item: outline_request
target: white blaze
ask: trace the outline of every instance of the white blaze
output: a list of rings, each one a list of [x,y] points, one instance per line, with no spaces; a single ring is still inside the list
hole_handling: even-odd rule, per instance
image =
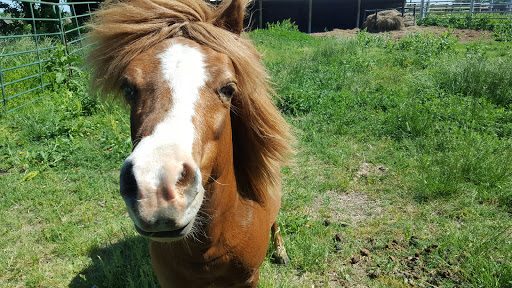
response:
[[[192,149],[195,136],[194,127],[192,121],[195,109],[195,104],[199,97],[199,90],[205,83],[207,79],[203,54],[198,49],[181,44],[174,44],[158,56],[160,60],[160,68],[163,76],[170,87],[171,95],[155,95],[159,97],[172,97],[171,108],[166,116],[154,129],[151,135],[143,138],[127,160],[131,160],[134,164],[133,171],[139,185],[143,185],[151,189],[157,189],[163,180],[163,165],[173,159],[192,158]]]

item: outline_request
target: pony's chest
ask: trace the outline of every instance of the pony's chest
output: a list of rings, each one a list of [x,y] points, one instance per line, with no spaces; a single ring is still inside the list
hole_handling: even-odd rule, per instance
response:
[[[167,272],[169,276],[169,283],[173,283],[168,287],[253,287],[257,284],[257,280],[259,275],[259,269],[252,265],[248,265],[236,257],[227,254],[212,258],[206,257],[199,259],[190,259],[172,263],[175,269],[168,269]]]

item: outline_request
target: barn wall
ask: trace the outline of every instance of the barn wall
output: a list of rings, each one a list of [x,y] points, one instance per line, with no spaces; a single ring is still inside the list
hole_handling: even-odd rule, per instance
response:
[[[312,0],[312,19],[311,28],[312,32],[322,32],[326,30],[331,30],[335,28],[344,29],[351,29],[356,27],[357,11],[357,0]],[[298,25],[300,31],[307,32],[308,26],[309,0],[262,0],[263,22],[264,27],[269,23],[273,23],[287,19],[290,19]],[[401,7],[405,1],[402,0],[361,0],[361,24],[365,9],[377,9]],[[259,17],[259,0],[254,0],[253,6],[250,9],[250,17],[246,24],[253,29],[258,27]]]

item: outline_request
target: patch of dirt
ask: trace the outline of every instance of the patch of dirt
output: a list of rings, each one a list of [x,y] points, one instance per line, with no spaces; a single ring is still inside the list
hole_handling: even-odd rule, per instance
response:
[[[364,193],[355,190],[347,191],[336,191],[328,190],[321,196],[316,198],[312,206],[307,209],[308,214],[315,218],[328,217],[324,221],[324,225],[328,226],[332,221],[346,227],[350,225],[356,226],[372,219],[382,217],[384,213],[383,205],[377,200],[372,200]],[[388,173],[389,169],[382,165],[362,162],[359,169],[352,180],[356,183],[361,179],[380,179]],[[324,215],[319,211],[318,207],[322,207],[322,211],[329,211],[328,215]]]
[[[428,287],[438,287],[445,281],[463,286],[464,284],[459,276],[460,272],[457,263],[466,256],[462,255],[455,255],[448,249],[444,250],[444,261],[439,263],[433,267],[432,263],[437,261],[431,259],[440,256],[440,251],[437,244],[429,244],[422,242],[417,236],[413,236],[409,239],[409,243],[402,243],[398,240],[393,240],[392,242],[381,247],[377,246],[372,246],[368,252],[368,255],[373,254],[377,257],[382,258],[388,254],[387,264],[383,265],[379,264],[367,270],[367,277],[374,279],[379,278],[383,276],[397,279],[409,286]],[[414,252],[414,256],[410,256],[411,252]],[[390,265],[394,269],[389,269]]]
[[[366,178],[377,177],[381,177],[385,175],[390,170],[382,165],[377,165],[370,163],[363,162],[360,167],[360,169],[356,174],[354,178],[354,182],[358,182],[358,181],[361,177]]]
[[[384,212],[381,204],[378,200],[370,200],[366,194],[356,191],[347,192],[326,191],[323,195],[323,197],[318,197],[308,213],[314,217],[321,217],[319,214],[318,208],[323,206],[326,211],[329,211],[329,221],[339,223],[343,225],[352,225],[356,226],[369,220],[369,219],[378,218],[382,216]]]
[[[386,32],[372,33],[378,35],[388,35],[393,40],[399,39],[413,33],[432,33],[435,35],[439,35],[447,31],[452,31],[452,35],[458,36],[460,43],[467,43],[482,40],[489,41],[493,41],[492,34],[494,32],[466,29],[456,29],[443,27],[431,26],[418,26],[414,25],[406,27],[401,30],[391,31]],[[341,29],[335,29],[331,31],[318,33],[312,33],[311,35],[315,37],[326,37],[330,36],[339,37],[355,37],[360,29],[356,28],[354,29],[349,29],[345,30]]]

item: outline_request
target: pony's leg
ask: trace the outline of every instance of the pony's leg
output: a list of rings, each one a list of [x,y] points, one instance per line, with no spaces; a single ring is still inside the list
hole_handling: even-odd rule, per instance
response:
[[[272,226],[271,225],[271,230],[272,240],[275,252],[273,254],[274,262],[278,264],[282,264],[283,265],[288,266],[290,261],[289,257],[287,255],[286,250],[283,243],[283,239],[281,237],[279,233],[279,229],[277,226],[277,222],[274,222]]]

